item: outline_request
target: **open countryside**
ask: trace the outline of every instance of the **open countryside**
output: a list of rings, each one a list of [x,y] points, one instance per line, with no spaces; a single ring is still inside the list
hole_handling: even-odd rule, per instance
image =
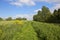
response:
[[[60,1],[58,0],[0,0],[0,40],[60,40]]]

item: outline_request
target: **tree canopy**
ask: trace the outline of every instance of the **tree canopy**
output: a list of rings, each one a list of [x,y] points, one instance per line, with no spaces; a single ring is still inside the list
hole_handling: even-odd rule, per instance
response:
[[[60,23],[60,9],[56,10],[56,8],[53,13],[51,13],[48,7],[43,6],[42,8],[42,12],[41,10],[38,10],[37,14],[33,16],[33,20],[35,21],[44,22],[51,22],[56,23]]]

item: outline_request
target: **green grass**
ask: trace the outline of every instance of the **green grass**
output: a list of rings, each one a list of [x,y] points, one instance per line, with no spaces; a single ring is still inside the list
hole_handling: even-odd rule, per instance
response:
[[[0,40],[60,40],[60,26],[58,25],[46,23],[39,22],[29,21],[22,21],[25,23],[22,25],[18,24],[14,24],[14,22],[12,21],[0,21]]]
[[[35,30],[36,34],[37,32],[37,38],[38,36],[39,40],[60,40],[60,26],[58,25],[46,23],[42,23],[41,21],[41,23],[37,22],[33,22],[32,25]]]

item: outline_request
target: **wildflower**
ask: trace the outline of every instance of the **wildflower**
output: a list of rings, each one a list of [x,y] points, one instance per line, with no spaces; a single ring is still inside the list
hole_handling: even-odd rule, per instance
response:
[[[19,24],[22,25],[23,23],[23,21],[15,20],[14,22],[15,24]]]

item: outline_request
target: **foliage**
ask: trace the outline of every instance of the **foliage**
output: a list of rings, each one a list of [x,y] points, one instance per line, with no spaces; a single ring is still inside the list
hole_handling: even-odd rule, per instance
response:
[[[60,9],[56,10],[54,10],[53,14],[51,16],[48,20],[50,22],[56,23],[60,23]]]
[[[0,17],[0,21],[2,21],[4,19]]]
[[[11,17],[6,17],[8,18],[4,19],[0,17],[0,21],[6,20],[7,21],[18,20],[27,20],[27,18],[23,18],[19,17],[15,18],[15,19]]]
[[[19,17],[14,20],[26,20],[28,19],[24,18]]]
[[[17,21],[1,21],[0,24],[0,40],[38,40],[37,36],[35,35],[37,35],[30,23],[29,23],[25,21],[22,22],[25,24],[21,25],[20,26],[21,21],[15,20]],[[15,23],[16,23],[16,24],[15,25]]]
[[[49,8],[48,8],[44,6],[42,8],[42,11],[39,10],[36,15],[33,16],[33,20],[36,21],[42,22],[55,23],[60,23],[60,9],[56,10],[55,9],[53,13],[50,12]]]
[[[27,18],[22,18],[22,20],[27,20]]]
[[[50,23],[52,24],[40,22],[32,22],[31,24],[35,30],[35,31],[37,34],[38,40],[60,40],[60,26],[58,24],[54,24]]]
[[[8,21],[11,21],[12,19],[12,17],[9,17],[4,20]]]
[[[56,24],[52,24],[40,22],[28,21],[22,21],[23,22],[22,26],[20,23],[22,22],[18,20],[14,20],[16,21],[1,21],[0,24],[0,40],[60,40],[60,25]]]
[[[38,15],[34,15],[33,18],[34,21],[38,21],[42,22],[47,21],[47,19],[51,16],[51,12],[50,12],[49,8],[48,8],[44,6],[42,7],[42,11],[39,10],[37,14]]]

